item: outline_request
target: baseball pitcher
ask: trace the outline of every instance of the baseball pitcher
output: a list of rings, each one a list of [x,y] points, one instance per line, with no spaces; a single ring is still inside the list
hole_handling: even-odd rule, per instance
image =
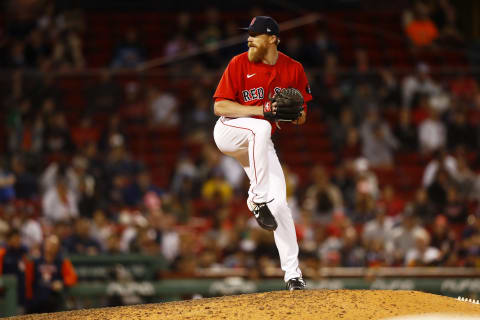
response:
[[[243,167],[250,181],[247,204],[261,227],[274,233],[275,242],[279,252],[281,267],[285,273],[284,278],[287,290],[300,290],[305,288],[305,282],[302,277],[298,259],[298,247],[293,219],[287,203],[285,178],[271,138],[272,134],[280,121],[291,121],[296,124],[303,124],[306,120],[306,103],[312,99],[311,93],[303,67],[299,62],[278,51],[279,37],[279,26],[273,18],[266,16],[256,16],[251,22],[249,27],[243,29],[248,31],[248,51],[234,57],[225,70],[214,95],[214,112],[219,118],[214,129],[214,139],[219,150],[225,154],[234,157]]]

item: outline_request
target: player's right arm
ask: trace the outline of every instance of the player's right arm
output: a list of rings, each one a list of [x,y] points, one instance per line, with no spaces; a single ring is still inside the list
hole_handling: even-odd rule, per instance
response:
[[[243,105],[240,101],[239,94],[242,89],[241,75],[244,74],[244,62],[242,62],[240,56],[236,56],[230,61],[221,78],[213,97],[215,99],[214,110],[215,115],[235,118],[240,117],[263,116],[263,106],[259,106]]]
[[[219,116],[232,117],[242,117],[259,116],[263,116],[263,106],[251,106],[243,105],[237,102],[229,100],[224,99],[222,100],[217,100],[214,104],[214,111],[215,115]]]

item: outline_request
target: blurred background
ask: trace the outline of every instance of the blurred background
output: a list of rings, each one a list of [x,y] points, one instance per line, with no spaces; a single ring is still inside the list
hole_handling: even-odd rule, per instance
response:
[[[258,227],[245,202],[249,183],[241,167],[218,151],[212,139],[214,117],[212,95],[227,63],[235,55],[247,50],[245,33],[238,31],[258,15],[272,15],[281,25],[280,50],[303,63],[315,98],[309,105],[307,123],[300,127],[284,124],[273,138],[287,179],[288,199],[294,218],[300,250],[301,266],[309,288],[394,289],[420,290],[445,295],[478,298],[480,291],[480,177],[480,87],[480,3],[476,1],[428,0],[365,1],[353,0],[305,1],[220,1],[198,2],[123,1],[2,0],[0,26],[0,316],[154,302],[284,289],[278,254],[271,234]]]

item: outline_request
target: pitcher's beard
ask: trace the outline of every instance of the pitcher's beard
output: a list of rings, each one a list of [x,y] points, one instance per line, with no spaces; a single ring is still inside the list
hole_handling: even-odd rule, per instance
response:
[[[268,48],[262,47],[250,47],[248,51],[248,58],[250,62],[252,62],[257,63],[262,61],[266,53],[267,49]]]

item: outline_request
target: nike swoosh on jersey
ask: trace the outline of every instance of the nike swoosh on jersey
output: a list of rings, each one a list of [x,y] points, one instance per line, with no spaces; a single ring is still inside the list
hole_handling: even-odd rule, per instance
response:
[[[255,75],[257,74],[255,73],[253,74],[247,74],[247,78],[250,78],[254,76]]]

